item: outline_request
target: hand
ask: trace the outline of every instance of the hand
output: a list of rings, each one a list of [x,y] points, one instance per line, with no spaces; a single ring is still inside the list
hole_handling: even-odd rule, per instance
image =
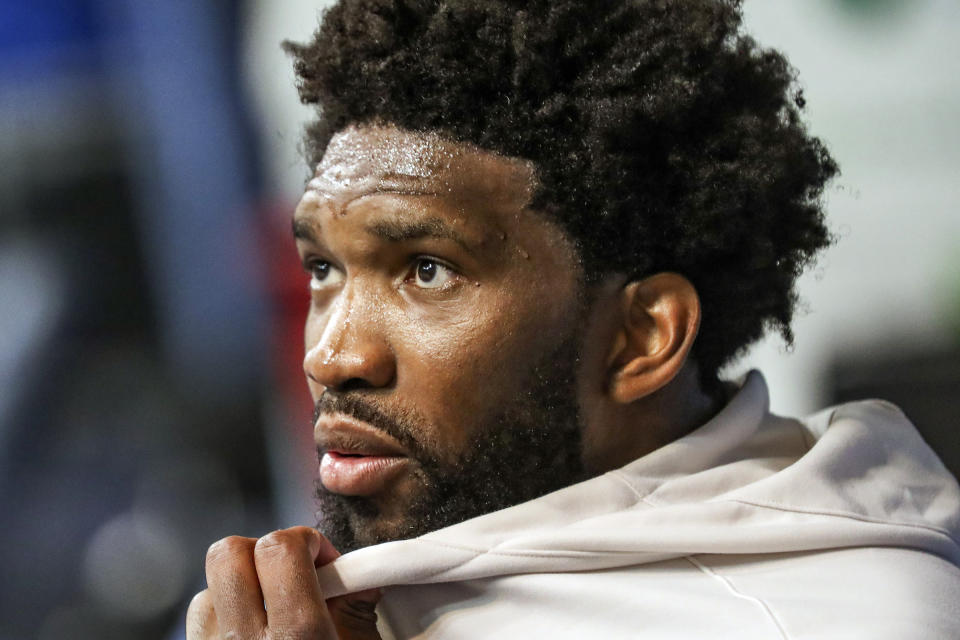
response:
[[[212,545],[206,555],[206,573],[208,588],[195,596],[187,612],[187,640],[223,639],[238,640],[380,640],[374,608],[381,594],[376,590],[347,595],[326,601],[320,589],[315,568],[329,563],[339,555],[330,542],[311,527],[296,527],[271,533],[263,538],[228,537]]]

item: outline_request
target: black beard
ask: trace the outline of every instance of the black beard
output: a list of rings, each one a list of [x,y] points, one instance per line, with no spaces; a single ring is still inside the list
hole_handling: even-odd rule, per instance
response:
[[[403,421],[386,417],[359,397],[322,398],[316,412],[336,410],[352,415],[388,432],[415,454],[420,465],[419,474],[425,488],[411,505],[401,528],[386,536],[371,526],[379,515],[378,507],[366,497],[344,496],[328,492],[318,481],[316,494],[319,510],[319,529],[341,553],[390,540],[411,538],[485,514],[533,499],[588,478],[582,460],[581,429],[574,380],[578,362],[579,336],[571,336],[532,369],[526,383],[511,403],[497,412],[475,431],[476,435],[456,464],[442,463],[412,438],[410,429],[403,427]]]

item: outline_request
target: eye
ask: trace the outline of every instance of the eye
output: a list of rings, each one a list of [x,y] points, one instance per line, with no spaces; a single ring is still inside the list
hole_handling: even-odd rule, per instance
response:
[[[310,287],[313,289],[330,286],[340,283],[343,278],[343,272],[337,267],[325,260],[314,260],[307,264],[307,269],[311,276]]]
[[[438,289],[447,285],[456,275],[452,269],[444,264],[434,259],[427,257],[417,258],[410,278],[415,286],[425,289]]]

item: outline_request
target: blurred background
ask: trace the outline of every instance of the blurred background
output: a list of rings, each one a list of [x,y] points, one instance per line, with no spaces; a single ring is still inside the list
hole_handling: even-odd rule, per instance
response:
[[[311,114],[297,100],[290,64],[278,47],[281,39],[307,40],[326,1],[208,0],[0,0],[0,572],[0,640],[71,638],[179,638],[188,597],[203,587],[203,556],[209,543],[230,533],[257,536],[275,528],[315,522],[309,498],[314,466],[309,401],[300,369],[305,286],[289,235],[289,218],[308,172],[298,152],[300,129]],[[794,347],[772,338],[758,345],[726,373],[732,378],[755,366],[767,374],[775,412],[800,415],[837,401],[880,395],[901,404],[956,473],[960,454],[954,426],[960,421],[960,103],[960,3],[946,0],[745,0],[748,27],[761,43],[783,49],[800,73],[812,130],[826,141],[844,171],[829,193],[830,225],[838,241],[803,279]]]

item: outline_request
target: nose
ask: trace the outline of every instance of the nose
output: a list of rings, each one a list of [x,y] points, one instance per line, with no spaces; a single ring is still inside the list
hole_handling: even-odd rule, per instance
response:
[[[342,296],[323,317],[308,318],[306,351],[304,361],[304,371],[310,381],[323,387],[320,392],[326,389],[338,392],[361,388],[381,388],[389,386],[393,382],[396,372],[395,356],[381,328],[381,323],[367,306],[353,296]],[[311,345],[311,337],[316,330],[321,336]]]

